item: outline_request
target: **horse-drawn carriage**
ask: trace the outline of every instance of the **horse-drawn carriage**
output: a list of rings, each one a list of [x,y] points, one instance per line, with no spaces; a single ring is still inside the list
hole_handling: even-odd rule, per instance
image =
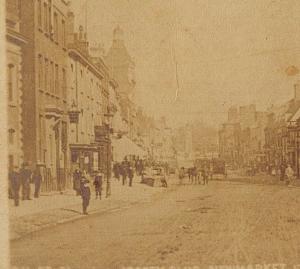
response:
[[[226,162],[221,159],[217,158],[207,159],[209,158],[204,158],[200,159],[196,159],[195,162],[195,166],[198,170],[203,171],[203,172],[208,174],[211,179],[212,179],[214,175],[223,175],[226,179],[227,175],[225,163]]]

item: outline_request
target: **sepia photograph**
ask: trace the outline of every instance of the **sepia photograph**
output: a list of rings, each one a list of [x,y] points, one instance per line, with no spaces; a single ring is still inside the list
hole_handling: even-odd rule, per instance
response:
[[[1,133],[0,252],[0,268],[7,269],[300,269],[300,0],[2,0],[0,40]]]

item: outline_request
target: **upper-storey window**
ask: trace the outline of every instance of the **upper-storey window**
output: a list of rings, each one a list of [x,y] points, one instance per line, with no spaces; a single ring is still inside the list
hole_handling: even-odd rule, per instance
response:
[[[42,55],[39,55],[38,58],[38,83],[39,89],[42,89],[43,87],[43,83],[42,85],[43,79],[43,60]]]
[[[41,27],[42,27],[42,5],[41,0],[38,0],[38,13],[37,11],[38,15],[38,26]]]
[[[55,68],[54,80],[55,94],[59,95],[60,94],[59,87],[59,69],[57,64],[56,63]]]
[[[63,98],[66,98],[67,94],[67,80],[66,71],[63,67],[62,72],[62,90]]]
[[[44,3],[44,28],[45,32],[49,32],[48,17],[48,8],[47,3]]]
[[[57,43],[58,41],[58,30],[59,32],[58,27],[58,17],[57,13],[54,13],[54,24],[53,26],[54,30],[53,28],[54,34],[54,39]]]
[[[48,3],[48,19],[47,17],[48,21],[48,26],[49,26],[48,30],[51,36],[53,34],[53,30],[52,19],[52,14],[51,1],[49,0]]]
[[[65,47],[66,45],[66,27],[65,22],[66,21],[62,20],[62,31],[61,29],[62,35],[62,46]]]
[[[7,81],[8,85],[7,83],[8,89],[8,98],[11,103],[14,99],[14,83],[13,79],[15,75],[14,73],[15,71],[15,66],[13,64],[9,64],[8,66],[7,75]]]

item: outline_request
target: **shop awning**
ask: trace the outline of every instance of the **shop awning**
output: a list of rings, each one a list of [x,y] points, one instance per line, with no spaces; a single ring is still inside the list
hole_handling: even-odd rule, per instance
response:
[[[143,157],[147,155],[146,151],[141,148],[141,147],[137,145],[131,140],[128,137],[124,136],[123,137],[119,139],[115,139],[115,137],[112,141],[113,149],[113,155],[114,161],[119,161],[117,162],[123,161],[125,156],[132,155]]]

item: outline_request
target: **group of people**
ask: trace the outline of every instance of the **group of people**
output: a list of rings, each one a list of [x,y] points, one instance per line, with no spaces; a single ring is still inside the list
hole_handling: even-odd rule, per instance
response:
[[[74,171],[73,178],[73,188],[75,191],[77,196],[81,196],[82,198],[82,206],[83,214],[87,215],[87,208],[88,208],[91,196],[90,179],[89,180],[90,177],[85,170],[81,171],[79,170],[81,169],[77,169]],[[104,177],[104,173],[101,172],[103,171],[97,171],[97,172],[94,177],[93,184],[93,185],[95,189],[95,198],[101,200],[102,196],[103,185]],[[105,195],[108,196],[109,192]]]
[[[9,177],[8,175],[9,183],[9,198],[14,200],[15,206],[19,206],[20,202],[20,189],[22,194],[22,200],[31,200],[31,184],[34,184],[34,198],[39,198],[40,190],[42,179],[41,168],[37,165],[34,171],[31,170],[28,163],[23,163],[22,167],[15,166],[9,169]]]
[[[144,169],[144,165],[143,160],[137,159],[138,160],[132,159],[134,160],[130,161],[125,157],[125,158],[121,163],[117,162],[113,165],[113,169],[114,177],[118,180],[122,179],[122,184],[125,185],[127,184],[127,177],[129,180],[128,186],[132,187],[133,180],[135,172],[137,176],[143,175],[142,174]]]
[[[208,183],[209,178],[213,177],[212,176],[212,169],[209,167],[198,168],[196,166],[189,168],[185,169],[184,167],[181,167],[179,171],[179,176],[180,184],[183,184],[183,180],[185,177],[187,172],[188,176],[189,182],[191,184],[201,184],[201,180],[203,185],[207,185]]]

